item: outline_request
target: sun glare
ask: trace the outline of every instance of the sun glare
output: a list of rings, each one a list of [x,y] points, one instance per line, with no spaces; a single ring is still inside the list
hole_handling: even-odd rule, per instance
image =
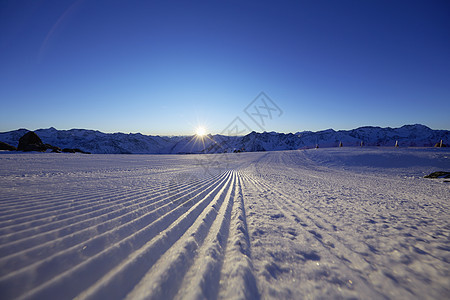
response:
[[[196,135],[199,137],[202,137],[206,135],[206,129],[203,127],[197,127],[196,131]]]

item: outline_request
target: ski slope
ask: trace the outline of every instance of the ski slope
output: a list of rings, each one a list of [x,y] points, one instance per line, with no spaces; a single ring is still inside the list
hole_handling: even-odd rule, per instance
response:
[[[450,150],[439,149],[330,148],[291,151],[194,155],[98,155],[35,153],[0,153],[0,294],[2,299],[233,299],[284,298],[443,299],[450,296],[450,184],[443,179],[426,179],[422,176],[435,171],[450,171]]]

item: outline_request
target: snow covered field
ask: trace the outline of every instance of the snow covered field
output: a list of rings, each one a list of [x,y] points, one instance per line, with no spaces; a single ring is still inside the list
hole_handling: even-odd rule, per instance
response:
[[[450,297],[450,184],[441,179],[426,179],[422,177],[434,171],[450,171],[450,149],[331,148],[293,151],[192,155],[109,155],[0,153],[0,298],[5,299],[92,299],[249,298],[281,298],[442,299]]]

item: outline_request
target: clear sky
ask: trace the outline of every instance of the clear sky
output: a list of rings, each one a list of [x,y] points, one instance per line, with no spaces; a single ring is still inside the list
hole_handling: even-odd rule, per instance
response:
[[[420,123],[435,129],[450,129],[450,1],[391,1],[375,0],[359,1],[253,1],[231,0],[218,1],[50,0],[0,0],[0,132],[23,128],[33,129],[53,127],[60,129],[83,128],[111,132],[139,132],[147,134],[174,135],[192,134],[197,126],[204,125],[209,133],[219,133],[238,117],[252,130],[263,131],[243,110],[263,91],[283,113],[273,112],[272,120],[267,117],[263,129],[267,131],[290,132],[328,129],[349,129],[367,125],[396,127],[406,124]]]

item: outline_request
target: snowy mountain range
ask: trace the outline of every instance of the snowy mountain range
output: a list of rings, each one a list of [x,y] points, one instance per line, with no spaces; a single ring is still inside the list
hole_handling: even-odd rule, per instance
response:
[[[311,148],[316,146],[323,147],[336,147],[342,142],[343,146],[360,146],[362,141],[365,146],[394,146],[397,140],[400,147],[430,147],[443,140],[444,144],[448,144],[450,140],[450,130],[434,130],[424,125],[416,124],[414,125],[406,125],[399,128],[363,127],[351,130],[342,130],[336,131],[332,129],[314,132],[308,131],[298,132],[294,134],[290,133],[263,132],[263,133],[252,132],[244,136],[208,135],[201,139],[195,136],[186,136],[166,137],[145,135],[138,133],[133,134],[115,133],[103,133],[99,131],[81,129],[59,130],[52,128],[35,130],[35,133],[41,138],[44,143],[63,148],[77,148],[91,153],[138,154],[164,154],[187,153],[217,153],[237,151],[261,151],[290,150]],[[19,139],[29,130],[23,129],[0,133],[0,141],[17,147]]]

